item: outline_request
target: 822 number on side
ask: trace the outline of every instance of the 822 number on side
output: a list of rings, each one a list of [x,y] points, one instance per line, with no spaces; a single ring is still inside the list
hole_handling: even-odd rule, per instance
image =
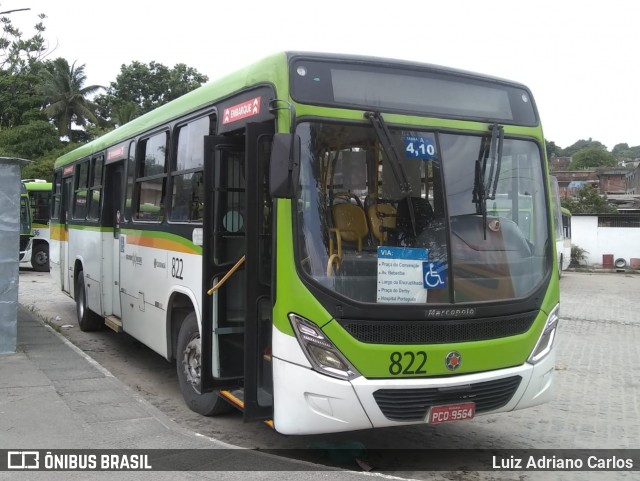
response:
[[[396,351],[391,353],[390,358],[389,373],[393,376],[403,374],[408,375],[425,374],[428,372],[424,369],[427,359],[427,353],[423,351],[419,351],[415,352],[409,351],[403,353]]]
[[[183,270],[184,266],[183,259],[175,257],[172,257],[171,276],[177,279],[183,279]]]

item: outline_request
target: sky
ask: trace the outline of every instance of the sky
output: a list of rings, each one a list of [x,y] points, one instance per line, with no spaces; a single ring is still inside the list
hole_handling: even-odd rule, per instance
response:
[[[539,0],[535,1],[509,0],[398,0],[394,2],[351,0],[325,0],[310,2],[303,0],[183,0],[175,3],[141,0],[110,0],[105,3],[85,0],[0,0],[0,11],[29,7],[31,11],[10,13],[11,21],[29,37],[38,12],[47,14],[45,36],[52,50],[48,58],[62,57],[85,66],[87,85],[106,85],[115,80],[123,63],[156,61],[170,67],[182,62],[213,80],[275,52],[287,50],[358,54],[402,59],[462,69],[517,81],[530,87],[539,110],[546,139],[564,148],[581,139],[599,140],[610,150],[618,143],[640,146],[640,35],[637,30],[640,4],[637,0]]]

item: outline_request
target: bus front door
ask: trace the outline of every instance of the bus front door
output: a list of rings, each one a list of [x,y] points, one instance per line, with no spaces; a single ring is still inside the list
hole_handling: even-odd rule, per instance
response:
[[[202,383],[205,390],[242,385],[242,404],[245,421],[267,419],[272,415],[272,387],[270,351],[272,318],[271,285],[272,215],[266,180],[273,133],[273,123],[247,124],[246,136],[222,137],[206,137],[205,182],[207,194],[205,205],[205,229],[203,251],[203,287],[206,299],[203,303],[202,346]],[[210,296],[205,293],[213,286],[218,287]]]

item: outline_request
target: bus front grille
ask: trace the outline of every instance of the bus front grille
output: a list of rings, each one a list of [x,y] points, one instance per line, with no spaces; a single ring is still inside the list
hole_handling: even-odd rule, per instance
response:
[[[356,339],[364,343],[383,344],[436,344],[478,341],[508,337],[524,333],[529,330],[535,319],[537,312],[531,312],[514,316],[505,316],[483,319],[460,320],[416,321],[359,321],[345,320],[339,321],[343,328]]]
[[[521,382],[520,375],[507,378],[471,384],[458,387],[444,388],[398,389],[381,389],[374,392],[373,396],[382,412],[387,419],[394,421],[408,422],[424,420],[431,406],[472,402],[476,403],[475,413],[479,413],[493,410],[503,407],[510,401]]]

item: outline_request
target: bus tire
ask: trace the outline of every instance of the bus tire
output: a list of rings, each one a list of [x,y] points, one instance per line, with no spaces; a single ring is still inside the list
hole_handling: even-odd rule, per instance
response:
[[[87,301],[85,288],[83,271],[81,269],[77,275],[75,290],[76,310],[78,322],[81,331],[85,332],[99,330],[103,324],[103,318],[89,309],[87,305]]]
[[[40,272],[47,272],[50,270],[49,265],[49,248],[48,244],[44,243],[38,243],[34,248],[32,255],[32,265],[34,270]]]
[[[216,392],[200,394],[193,385],[199,383],[200,369],[200,334],[195,312],[190,312],[185,318],[180,327],[176,349],[176,365],[180,388],[182,394],[186,404],[193,411],[205,416],[211,416],[228,412],[233,409],[228,403],[218,396]]]

